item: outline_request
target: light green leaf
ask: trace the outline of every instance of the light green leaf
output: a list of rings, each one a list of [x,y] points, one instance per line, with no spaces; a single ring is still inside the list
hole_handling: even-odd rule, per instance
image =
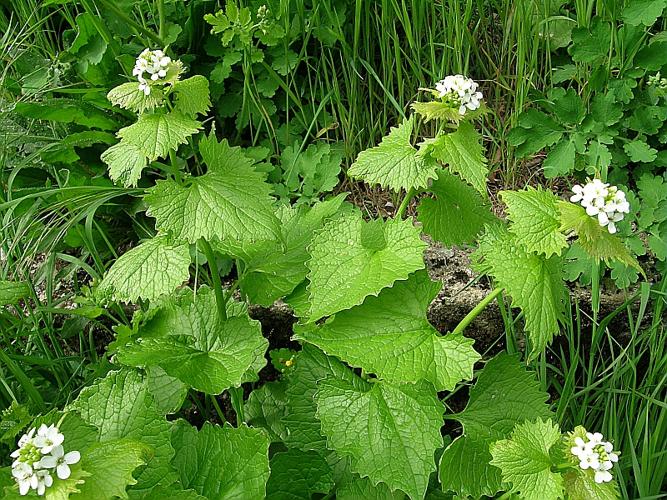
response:
[[[124,438],[141,443],[150,447],[152,455],[145,468],[141,467],[135,471],[134,477],[138,480],[131,490],[147,491],[162,481],[167,483],[174,474],[170,462],[175,453],[170,443],[171,425],[156,406],[145,379],[136,370],[125,369],[109,372],[106,377],[83,389],[76,400],[69,406],[70,410],[77,411],[86,422],[97,427],[99,442],[111,442]]]
[[[149,96],[145,95],[143,91],[139,89],[139,82],[135,81],[122,84],[112,89],[107,95],[107,99],[113,104],[122,108],[130,110],[139,113],[154,109],[162,105],[164,97],[162,90],[157,87],[153,87]]]
[[[493,457],[491,464],[499,467],[502,471],[503,480],[511,484],[511,491],[517,493],[525,500],[556,500],[563,497],[563,479],[561,475],[551,471],[552,461],[549,455],[549,449],[561,439],[559,427],[550,420],[545,421],[538,419],[533,422],[528,421],[516,426],[510,439],[501,440],[491,445],[490,450]]]
[[[550,396],[541,390],[540,385],[533,373],[526,370],[515,355],[501,354],[489,361],[479,375],[475,385],[470,392],[470,399],[464,411],[452,417],[463,424],[464,434],[452,442],[443,453],[439,467],[439,479],[445,491],[453,491],[460,495],[478,498],[482,496],[492,496],[502,488],[502,481],[499,469],[489,464],[492,458],[489,452],[489,445],[498,440],[509,436],[516,424],[539,418],[549,418],[553,416],[546,402]]]
[[[573,141],[568,139],[564,139],[550,149],[542,165],[545,177],[550,178],[567,175],[574,170],[575,162],[575,145]]]
[[[418,210],[418,220],[422,223],[424,231],[435,239],[447,245],[457,245],[474,242],[477,235],[481,232],[485,225],[492,222],[495,218],[490,209],[488,202],[473,188],[455,176],[445,171],[441,171],[437,179],[428,190],[435,196],[421,198]]]
[[[107,272],[99,286],[100,290],[108,290],[112,292],[114,299],[131,302],[135,302],[140,298],[151,300],[172,292],[189,278],[190,255],[188,244],[173,244],[168,236],[159,235],[151,239],[145,241],[127,252],[117,259]]]
[[[314,232],[322,227],[326,220],[336,215],[347,195],[344,193],[326,201],[317,203],[311,209],[304,206],[294,208],[284,205],[279,208],[277,216],[281,223],[281,233],[284,244],[278,239],[268,242],[262,242],[248,245],[243,251],[229,248],[230,253],[240,256],[246,265],[246,271],[239,281],[240,289],[247,295],[251,302],[268,307],[277,300],[289,294],[305,279],[308,272],[306,262],[309,258],[306,248],[311,242]]]
[[[422,147],[425,153],[447,165],[451,171],[473,186],[482,196],[486,197],[486,185],[488,172],[487,161],[483,154],[483,150],[481,142],[481,137],[472,124],[465,122],[460,124],[456,131],[451,133],[440,133],[435,138],[422,143]]]
[[[86,477],[84,483],[79,486],[80,494],[70,495],[71,499],[112,500],[116,498],[128,499],[126,488],[137,483],[131,474],[139,466],[147,463],[152,457],[152,451],[150,447],[138,441],[127,439],[121,439],[96,444],[82,453],[81,466],[90,476]]]
[[[153,396],[156,404],[160,411],[167,414],[176,413],[181,407],[187,395],[188,389],[187,385],[178,379],[169,375],[161,368],[157,366],[152,366],[146,368],[146,380],[148,385],[149,391]]]
[[[567,293],[562,277],[562,260],[555,256],[549,258],[527,252],[512,233],[501,227],[490,227],[481,239],[478,254],[484,257],[484,264],[499,286],[505,289],[512,298],[513,305],[521,309],[525,317],[525,328],[531,342],[530,358],[532,359],[544,350],[555,334],[559,333],[559,322],[562,318],[564,310],[564,299]]]
[[[271,473],[267,485],[267,498],[279,500],[294,500],[299,499],[310,500],[313,494],[319,493],[327,494],[333,485],[333,480],[331,468],[323,456],[313,451],[306,452],[296,449],[292,449],[285,452],[277,453],[271,459],[270,463]]]
[[[458,334],[441,336],[429,323],[426,316],[427,309],[440,290],[441,282],[432,282],[424,270],[410,276],[407,281],[397,282],[393,287],[384,289],[377,297],[371,295],[361,305],[337,314],[320,327],[313,326],[297,329],[295,338],[312,343],[329,355],[336,356],[353,366],[361,368],[391,382],[416,382],[423,379],[432,383],[438,391],[453,389],[461,380],[472,378],[473,364],[481,358],[472,347],[473,341]]]
[[[0,280],[0,306],[3,306],[16,303],[30,294],[30,287],[27,282],[19,281],[14,281]]]
[[[622,12],[623,20],[632,25],[643,25],[649,27],[651,27],[661,15],[667,4],[667,0],[634,0],[626,5]]]
[[[172,441],[176,452],[173,463],[179,475],[180,481],[184,489],[191,489],[207,498],[218,500],[228,499],[249,500],[265,498],[266,483],[269,477],[269,460],[268,456],[269,440],[262,430],[249,428],[243,424],[236,428],[226,425],[222,427],[206,422],[200,431],[181,419],[174,427]]]
[[[644,273],[641,267],[620,238],[609,233],[607,228],[600,225],[597,219],[588,215],[583,207],[566,201],[560,201],[558,205],[561,216],[561,229],[565,234],[572,232],[578,236],[577,241],[587,254],[599,261],[611,262],[616,261],[632,267],[642,274]]]
[[[386,484],[380,483],[374,486],[370,479],[357,476],[355,480],[347,482],[336,490],[336,500],[405,500],[405,494],[399,490],[392,492]]]
[[[141,500],[206,500],[206,497],[200,495],[191,489],[184,490],[179,483],[173,483],[167,486],[158,485],[145,495],[141,497]]]
[[[424,122],[435,120],[445,120],[456,123],[460,123],[463,119],[470,120],[475,119],[487,111],[484,105],[476,110],[467,110],[464,116],[459,113],[459,106],[452,106],[451,103],[436,100],[427,102],[413,102],[410,107],[418,114],[422,116]]]
[[[125,141],[121,141],[104,151],[101,156],[101,160],[107,164],[110,178],[115,182],[120,182],[126,187],[136,186],[144,168],[148,165],[147,158],[138,147]]]
[[[427,187],[429,179],[436,178],[439,167],[431,158],[420,154],[412,145],[411,140],[414,124],[414,116],[395,128],[392,128],[389,134],[383,138],[378,146],[361,152],[354,163],[348,170],[348,175],[353,178],[362,180],[371,185],[378,184],[384,188],[396,190]]]
[[[356,377],[352,382],[330,378],[320,381],[315,398],[317,402],[317,415],[321,421],[323,433],[327,436],[328,447],[336,451],[338,455],[350,458],[352,471],[368,477],[374,485],[383,482],[393,491],[399,489],[407,493],[410,498],[423,498],[428,486],[430,474],[435,470],[434,455],[436,449],[443,445],[440,430],[444,409],[431,385],[426,382],[415,384],[394,385],[381,381],[369,383]]]
[[[288,385],[286,391],[286,414],[282,421],[289,431],[284,443],[291,448],[295,447],[304,451],[314,450],[318,451],[324,449],[326,442],[321,433],[321,425],[316,416],[317,407],[314,397],[317,390],[317,382],[328,377],[333,377],[350,381],[354,381],[354,376],[338,359],[326,356],[323,352],[307,343],[300,352],[294,361],[294,369],[288,376]]]
[[[560,255],[563,249],[567,247],[567,240],[565,236],[560,230],[560,215],[557,205],[559,198],[551,192],[540,188],[536,189],[529,187],[520,191],[500,191],[500,197],[507,206],[508,210],[508,217],[512,222],[509,229],[515,236],[515,241],[526,248],[530,252],[535,252],[549,257],[554,254]]]
[[[198,131],[200,127],[198,122],[177,112],[142,114],[136,123],[119,130],[117,134],[124,142],[136,146],[151,162],[167,155],[170,150],[176,150],[178,146],[187,142],[187,138]]]
[[[175,95],[175,102],[174,109],[178,112],[189,117],[194,118],[199,114],[206,114],[211,106],[209,94],[209,82],[204,76],[196,75],[173,84],[173,91]]]
[[[366,224],[359,213],[340,217],[327,223],[315,236],[309,248],[311,259],[308,263],[310,284],[308,288],[310,296],[310,308],[308,321],[313,322],[323,317],[359,304],[369,295],[376,295],[384,288],[392,285],[395,281],[407,279],[408,275],[416,270],[424,268],[423,251],[426,245],[420,238],[420,230],[413,225],[412,219],[400,220],[390,220],[384,223],[385,239],[388,243],[387,247],[378,251],[364,247],[362,243],[362,227]]]
[[[154,314],[140,329],[140,338],[118,349],[117,358],[122,363],[134,366],[159,366],[168,374],[175,377],[197,390],[210,394],[219,394],[229,387],[238,386],[243,382],[247,371],[255,367],[258,360],[262,360],[261,367],[265,362],[263,358],[268,342],[262,335],[259,322],[250,319],[245,312],[235,316],[233,300],[227,304],[228,318],[222,321],[218,316],[214,293],[209,289],[201,289],[195,297],[190,295],[178,304],[171,301]]]
[[[148,214],[156,218],[156,225],[159,230],[172,233],[176,239],[194,243],[201,238],[208,240],[229,240],[236,244],[278,239],[279,223],[275,216],[270,195],[271,187],[264,181],[264,175],[254,170],[251,160],[238,148],[231,148],[225,140],[219,143],[212,132],[209,137],[203,139],[199,142],[201,155],[208,167],[208,172],[202,176],[192,177],[184,185],[170,179],[158,181],[145,197],[149,207]]]

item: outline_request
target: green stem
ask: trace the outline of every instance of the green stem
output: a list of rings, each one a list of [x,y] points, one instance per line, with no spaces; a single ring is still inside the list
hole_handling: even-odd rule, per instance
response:
[[[162,39],[164,38],[165,21],[164,16],[164,0],[158,0],[157,3],[157,7],[159,19],[159,38]]]
[[[112,11],[119,19],[155,42],[162,48],[164,45],[162,38],[150,30],[147,29],[132,19],[113,3],[108,0],[98,0],[104,7]]]
[[[398,209],[396,213],[396,218],[401,219],[403,218],[407,210],[409,203],[412,199],[415,196],[416,192],[414,188],[410,188],[407,192]]]
[[[215,395],[211,395],[211,400],[221,422],[222,423],[226,422],[226,420],[223,412],[217,400]]]
[[[240,387],[232,387],[228,389],[228,391],[230,396],[231,404],[237,416],[237,426],[238,426],[245,421],[244,409],[243,398],[243,389]]]
[[[503,288],[496,288],[473,308],[461,321],[452,332],[454,334],[458,333],[462,333],[469,324],[481,313],[483,309],[499,295],[503,292]]]
[[[209,242],[202,238],[200,242],[208,263],[211,273],[219,316],[220,321],[224,321],[227,319],[226,308],[226,301],[224,297],[223,291],[218,268],[213,250],[210,245]]]

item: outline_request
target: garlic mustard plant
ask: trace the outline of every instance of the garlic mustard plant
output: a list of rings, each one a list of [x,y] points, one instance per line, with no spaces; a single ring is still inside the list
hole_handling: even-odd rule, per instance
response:
[[[174,61],[161,50],[151,50],[147,48],[137,57],[133,71],[133,75],[137,77],[139,84],[138,88],[147,96],[151,94],[151,87],[154,85],[163,85],[169,82],[173,78],[174,74],[178,75],[182,69],[180,61]]]
[[[584,470],[589,469],[593,470],[595,474],[594,478],[596,483],[606,483],[612,481],[613,477],[610,471],[619,458],[619,452],[614,450],[612,443],[603,440],[603,435],[600,433],[594,433],[586,432],[586,439],[579,437],[574,438],[575,446],[571,447],[570,451],[579,461],[579,467]]]
[[[19,439],[17,448],[10,456],[15,459],[12,465],[12,476],[17,484],[21,495],[27,495],[30,490],[35,490],[38,495],[44,495],[46,489],[53,485],[54,480],[52,475],[55,471],[58,478],[62,480],[68,479],[71,473],[69,465],[78,463],[80,459],[80,453],[76,451],[65,452],[63,446],[65,438],[55,423],[49,426],[42,424],[38,429],[32,428]]]
[[[481,92],[477,90],[479,85],[473,80],[462,75],[450,75],[437,82],[435,86],[439,97],[444,101],[458,107],[458,111],[460,115],[465,115],[468,110],[472,111],[476,110],[480,107],[483,96]]]
[[[630,206],[623,191],[607,183],[603,183],[600,179],[595,178],[583,186],[579,185],[575,185],[572,189],[574,193],[571,197],[570,201],[579,203],[585,208],[588,215],[597,217],[598,221],[601,226],[606,227],[611,234],[616,233],[616,223],[624,219],[625,214],[629,213]]]

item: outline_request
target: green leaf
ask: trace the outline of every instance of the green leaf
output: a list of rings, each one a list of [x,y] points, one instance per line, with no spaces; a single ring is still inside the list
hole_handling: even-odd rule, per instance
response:
[[[159,88],[154,87],[149,95],[145,95],[143,91],[139,89],[139,82],[134,81],[125,83],[113,88],[107,95],[107,99],[114,105],[139,113],[143,113],[155,109],[163,104],[164,94]]]
[[[116,120],[110,116],[106,110],[102,110],[98,108],[79,100],[56,98],[58,99],[47,99],[37,102],[19,101],[13,105],[12,112],[25,117],[40,120],[54,121],[61,123],[72,123],[90,128],[98,128],[102,130],[115,130],[118,125]]]
[[[426,156],[422,155],[412,146],[411,141],[414,124],[414,116],[395,128],[392,128],[389,134],[383,138],[378,146],[361,152],[347,172],[350,177],[363,180],[370,185],[378,184],[384,188],[389,188],[396,191],[427,187],[429,179],[436,178],[439,167],[436,162]]]
[[[179,303],[169,302],[153,315],[139,330],[140,338],[120,348],[117,354],[118,360],[122,363],[134,366],[159,366],[168,374],[180,380],[196,390],[211,394],[219,394],[229,387],[241,385],[248,370],[255,368],[259,359],[264,367],[264,353],[269,343],[262,335],[259,322],[250,319],[246,313],[234,314],[237,307],[233,301],[227,304],[228,316],[226,320],[219,319],[214,293],[207,288],[199,290],[195,298],[191,295]]]
[[[621,497],[618,491],[618,485],[615,481],[604,483],[596,483],[594,479],[594,473],[592,469],[584,470],[578,468],[570,471],[563,474],[564,486],[568,500],[616,500]]]
[[[657,150],[651,147],[643,140],[633,140],[635,141],[628,142],[623,145],[623,149],[629,157],[632,162],[636,162],[649,163],[655,160],[657,156]]]
[[[321,422],[323,432],[327,437],[328,447],[334,449],[338,455],[350,458],[352,471],[368,477],[374,485],[383,482],[393,491],[400,489],[411,498],[423,498],[428,486],[430,474],[435,470],[434,455],[436,449],[442,446],[442,437],[440,431],[444,409],[431,385],[425,382],[414,384],[394,385],[381,381],[370,383],[356,377],[351,381],[329,378],[319,382],[315,398],[317,402],[317,415]]]
[[[594,96],[591,107],[592,116],[595,121],[609,127],[619,122],[623,116],[623,108],[621,104],[616,101],[616,97],[614,93],[610,92],[606,94],[598,93]]]
[[[453,491],[460,495],[478,498],[482,496],[492,496],[503,488],[499,469],[490,465],[489,445],[498,440],[508,437],[516,424],[529,420],[553,417],[546,402],[550,396],[541,390],[540,385],[533,373],[527,370],[514,355],[500,354],[488,362],[479,374],[475,386],[471,389],[469,401],[465,409],[453,417],[462,423],[464,431],[463,435],[452,442],[443,453],[439,467],[439,478],[444,490]]]
[[[70,410],[77,411],[86,422],[97,427],[99,442],[111,442],[124,438],[142,443],[150,447],[153,455],[145,467],[137,470],[134,475],[138,482],[131,489],[145,491],[162,482],[168,483],[173,474],[170,462],[175,453],[170,443],[171,425],[165,418],[163,413],[156,406],[145,379],[136,370],[124,369],[109,372],[106,377],[83,389],[76,400],[69,406]]]
[[[141,500],[206,500],[206,498],[200,495],[191,489],[186,490],[178,483],[173,483],[167,486],[159,485],[154,488],[148,493],[141,498]]]
[[[653,26],[653,25],[661,15],[667,4],[667,0],[634,0],[628,3],[623,10],[622,15],[624,21],[632,25],[643,25],[649,27]]]
[[[530,252],[534,252],[549,257],[554,254],[560,255],[563,249],[568,246],[566,237],[560,230],[560,215],[557,205],[559,198],[550,191],[540,188],[536,189],[529,187],[520,191],[500,191],[500,197],[507,206],[509,219],[512,223],[508,229],[516,236],[515,241],[526,248]]]
[[[357,476],[355,480],[349,481],[336,490],[336,500],[405,500],[405,494],[399,490],[392,492],[386,484],[380,483],[374,486],[370,479]]]
[[[457,130],[451,133],[440,133],[433,139],[425,141],[422,146],[425,153],[447,165],[450,171],[458,175],[472,186],[485,197],[487,192],[486,186],[488,173],[487,161],[483,154],[481,137],[472,124],[465,122],[460,124]]]
[[[457,245],[474,242],[475,238],[482,230],[486,224],[493,222],[495,218],[487,200],[483,199],[475,189],[448,172],[441,171],[437,179],[429,189],[434,197],[423,197],[420,202],[418,210],[418,221],[422,223],[424,232],[446,245]]]
[[[487,111],[483,104],[476,110],[467,110],[464,116],[459,113],[459,106],[452,106],[452,104],[438,100],[426,102],[412,102],[411,107],[414,112],[422,116],[424,122],[435,120],[444,120],[456,123],[460,123],[463,119],[470,120],[477,118]]]
[[[609,233],[606,227],[601,227],[596,217],[589,217],[584,208],[578,205],[564,201],[560,201],[558,207],[561,214],[561,231],[566,233],[572,232],[578,236],[577,242],[590,256],[599,261],[611,262],[616,261],[632,267],[642,274],[644,273],[641,267],[620,238]]]
[[[551,149],[544,160],[542,166],[544,170],[545,177],[552,178],[567,175],[574,170],[575,164],[575,145],[573,141],[568,139],[562,140]]]
[[[535,109],[528,109],[519,116],[517,127],[511,130],[507,140],[516,148],[516,154],[518,158],[524,158],[537,152],[559,141],[563,135],[564,129],[554,120],[546,114]]]
[[[187,395],[188,389],[187,385],[176,378],[168,375],[162,368],[155,366],[151,366],[146,369],[147,382],[149,391],[153,396],[156,405],[160,411],[169,414],[179,412]]]
[[[236,428],[226,425],[222,427],[206,422],[200,431],[181,420],[176,423],[172,436],[172,442],[176,452],[173,462],[184,489],[191,489],[210,499],[245,499],[249,500],[265,498],[266,483],[269,477],[269,460],[268,456],[269,440],[262,430],[249,428],[243,424]]]
[[[288,432],[283,419],[287,414],[286,407],[286,392],[287,385],[285,381],[275,381],[267,383],[252,391],[247,400],[244,407],[244,412],[247,423],[253,427],[259,427],[265,429],[273,442],[287,441]]]
[[[283,243],[279,240],[251,244],[241,251],[228,247],[229,252],[240,256],[246,265],[246,270],[239,281],[240,288],[248,297],[252,303],[269,306],[279,299],[288,295],[306,278],[308,271],[306,264],[309,256],[306,248],[312,240],[315,231],[322,228],[326,220],[336,215],[340,209],[347,195],[343,193],[326,201],[316,203],[311,209],[304,206],[296,208],[283,205],[279,208],[277,216],[281,223],[280,228]]]
[[[427,309],[440,290],[441,283],[431,281],[425,271],[419,271],[406,281],[398,282],[392,287],[384,289],[377,297],[369,296],[362,305],[337,314],[319,328],[314,326],[297,329],[295,338],[312,343],[329,355],[336,356],[353,366],[361,368],[391,382],[416,382],[423,379],[432,383],[438,391],[451,390],[462,380],[472,378],[473,364],[481,358],[472,347],[473,341],[458,334],[440,335],[429,323],[426,316]]]
[[[140,298],[151,300],[172,292],[189,279],[190,252],[187,244],[174,244],[167,236],[160,235],[145,241],[127,252],[117,259],[105,275],[99,286],[100,290],[107,290],[111,291],[115,299],[130,302],[135,302]]]
[[[136,123],[119,130],[117,134],[124,142],[136,146],[151,162],[167,155],[170,150],[176,150],[178,146],[187,142],[187,138],[198,131],[200,127],[198,122],[178,112],[142,114]]]
[[[314,450],[318,451],[325,448],[326,441],[321,432],[321,426],[316,414],[317,409],[315,398],[318,381],[331,377],[354,381],[354,375],[338,359],[326,356],[323,352],[311,345],[306,343],[294,361],[294,369],[287,378],[288,384],[286,391],[286,415],[282,420],[289,431],[284,443],[290,448],[295,447],[304,451]]]
[[[292,449],[285,452],[275,454],[270,461],[271,474],[267,484],[267,498],[279,500],[293,500],[297,499],[310,500],[313,494],[319,493],[327,494],[333,485],[333,480],[331,468],[323,456],[313,451],[305,452],[296,449]]]
[[[86,477],[84,483],[79,486],[80,494],[70,495],[72,499],[84,498],[100,500],[111,500],[115,498],[128,499],[126,488],[137,483],[131,474],[139,466],[147,463],[152,457],[151,448],[137,441],[126,439],[121,439],[99,443],[88,449],[82,454],[81,466],[90,476]]]
[[[525,317],[525,327],[531,342],[530,358],[532,359],[544,350],[555,334],[559,333],[559,320],[563,319],[564,301],[567,292],[562,279],[562,260],[555,256],[548,258],[528,252],[508,230],[497,227],[490,227],[481,239],[478,254],[482,256],[490,274],[495,278],[498,286],[504,288],[512,298],[513,305],[521,309]]]
[[[264,180],[264,175],[254,170],[253,161],[245,156],[240,148],[231,148],[225,140],[219,143],[212,134],[199,142],[200,152],[208,168],[207,174],[189,178],[185,185],[170,179],[158,181],[145,197],[149,207],[148,214],[156,218],[156,226],[159,230],[172,233],[176,239],[194,243],[201,238],[208,240],[229,240],[234,243],[252,243],[259,240],[275,240],[279,234],[279,223],[275,216],[270,195],[271,187]]]
[[[406,280],[409,274],[424,267],[423,252],[426,245],[420,238],[420,230],[413,225],[412,219],[400,220],[390,220],[384,223],[384,235],[387,242],[387,248],[377,251],[363,247],[362,239],[363,226],[367,224],[362,219],[359,213],[340,217],[327,223],[314,237],[309,249],[311,259],[308,263],[310,284],[308,288],[310,296],[310,308],[308,321],[313,322],[323,317],[359,304],[369,295],[376,295],[384,288],[392,285],[396,280]]]
[[[577,62],[594,64],[599,62],[608,57],[608,51],[610,50],[611,32],[611,25],[607,22],[603,22],[600,17],[595,17],[589,27],[579,27],[572,30],[572,44],[568,50],[573,60]]]
[[[553,109],[557,117],[560,122],[569,125],[576,125],[581,123],[585,116],[586,112],[582,99],[573,88],[565,90],[557,86],[549,92],[549,96],[553,99]]]
[[[23,281],[14,281],[0,280],[0,306],[3,306],[11,304],[15,304],[20,300],[26,297],[30,294],[30,287],[28,283]]]
[[[545,421],[538,419],[533,422],[529,421],[516,426],[510,439],[501,440],[491,445],[490,450],[493,457],[491,464],[499,467],[502,471],[503,480],[511,484],[511,492],[517,493],[525,500],[556,500],[563,497],[563,479],[561,475],[551,471],[552,461],[549,455],[549,449],[561,439],[559,427],[550,420]]]
[[[148,165],[148,159],[136,145],[122,141],[105,150],[101,156],[101,160],[108,165],[110,178],[115,182],[119,182],[126,187],[136,186],[144,168]]]
[[[199,114],[206,114],[211,106],[209,94],[209,84],[207,79],[203,76],[198,75],[174,83],[173,87],[173,91],[175,95],[175,101],[174,110],[190,118],[194,118]]]

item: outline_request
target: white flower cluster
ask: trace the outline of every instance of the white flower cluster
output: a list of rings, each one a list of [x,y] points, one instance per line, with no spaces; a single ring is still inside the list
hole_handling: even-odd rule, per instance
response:
[[[612,481],[613,477],[609,471],[613,468],[613,463],[618,462],[618,458],[619,452],[615,452],[611,443],[603,440],[603,435],[600,433],[594,433],[586,432],[587,441],[579,437],[575,438],[575,446],[571,448],[571,452],[579,461],[579,465],[581,469],[592,469],[595,473],[595,483],[603,483]]]
[[[624,192],[616,187],[603,182],[598,179],[594,179],[583,186],[579,185],[573,186],[572,190],[574,194],[569,200],[573,202],[578,202],[585,208],[588,215],[593,217],[597,216],[600,225],[608,228],[609,233],[616,233],[616,227],[615,223],[621,221],[629,211],[630,207]]]
[[[483,96],[481,92],[477,91],[478,85],[475,81],[462,75],[450,75],[437,82],[435,86],[440,98],[451,100],[454,104],[459,106],[459,114],[463,116],[469,110],[475,110],[480,107]]]
[[[160,80],[167,76],[168,68],[172,61],[170,57],[166,56],[162,50],[156,50],[152,51],[147,48],[137,58],[133,71],[133,75],[137,77],[139,82],[139,90],[143,91],[145,95],[150,95],[152,82],[160,83]],[[147,77],[143,76],[147,73]]]
[[[11,453],[11,457],[15,459],[12,465],[12,474],[19,487],[20,495],[27,495],[31,489],[35,490],[40,497],[53,483],[53,478],[51,474],[56,473],[57,477],[63,480],[69,478],[71,473],[69,465],[79,462],[81,454],[77,451],[71,451],[65,454],[63,446],[64,437],[55,424],[49,426],[42,424],[37,431],[34,427],[21,437],[18,443],[18,449]]]

